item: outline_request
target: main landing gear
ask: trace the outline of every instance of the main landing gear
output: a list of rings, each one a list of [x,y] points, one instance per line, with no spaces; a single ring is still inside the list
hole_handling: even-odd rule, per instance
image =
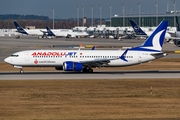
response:
[[[82,73],[92,73],[93,71],[93,69],[88,67],[84,67],[82,71],[84,72]]]
[[[22,68],[22,66],[13,66],[16,68],[20,69],[20,73],[24,73],[24,72]]]

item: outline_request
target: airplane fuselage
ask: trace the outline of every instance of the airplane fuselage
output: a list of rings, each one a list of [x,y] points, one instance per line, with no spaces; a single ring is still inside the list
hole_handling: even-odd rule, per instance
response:
[[[58,29],[54,30],[56,29],[52,30],[50,30],[48,27],[47,31],[49,31],[51,33],[52,32],[53,35],[60,37],[69,37],[67,36],[72,37],[76,37],[83,36],[87,36],[90,35],[86,32],[80,31],[74,31],[70,29],[62,29],[56,30]]]
[[[47,31],[45,29],[39,30],[41,29],[34,29],[32,30],[24,30],[29,34],[27,35],[38,36],[42,36],[43,34],[44,33],[40,31]]]
[[[54,67],[59,66],[63,66],[63,63],[67,61],[80,62],[87,61],[91,61],[102,60],[102,59],[106,60],[110,59],[108,63],[105,63],[101,65],[104,66],[127,66],[141,63],[149,61],[156,59],[155,57],[151,55],[154,52],[149,52],[143,51],[145,52],[139,51],[133,51],[129,50],[125,57],[128,60],[126,61],[125,61],[119,58],[123,53],[125,51],[121,50],[75,50],[33,50],[29,51],[23,51],[15,53],[9,57],[5,59],[5,62],[7,62],[15,66],[22,66],[20,67],[27,66],[39,66],[43,67],[44,66]]]

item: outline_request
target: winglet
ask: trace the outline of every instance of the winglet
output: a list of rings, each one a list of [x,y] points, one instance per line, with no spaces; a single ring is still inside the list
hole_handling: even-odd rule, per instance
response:
[[[17,30],[17,32],[24,34],[27,34],[28,36],[28,34],[24,29],[23,27],[19,25],[15,20],[14,23],[14,24]]]
[[[123,60],[124,61],[128,62],[128,61],[125,57],[129,49],[126,49],[125,51],[119,58]]]
[[[132,26],[134,31],[136,34],[136,35],[147,36],[147,35],[139,26],[134,20],[130,20],[131,26]]]
[[[53,33],[49,27],[46,27],[48,35],[49,36],[55,36],[55,34]]]

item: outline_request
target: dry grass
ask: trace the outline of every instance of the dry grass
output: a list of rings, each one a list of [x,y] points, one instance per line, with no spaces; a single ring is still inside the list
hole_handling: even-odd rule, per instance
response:
[[[89,120],[87,119],[108,120],[110,119],[115,120],[147,120],[153,119],[156,120],[162,119],[165,120],[176,120],[180,119],[180,79],[143,79],[125,80],[121,79],[119,80],[65,80],[29,81],[0,81],[0,120],[69,120]],[[101,70],[109,69],[120,70],[180,70],[180,59],[169,59],[160,59],[152,62],[134,66],[127,67],[109,68],[101,68]],[[20,71],[16,69],[9,65],[4,63],[0,63],[0,71]],[[43,71],[54,70],[54,68],[26,68],[23,70],[28,71],[39,70]],[[151,85],[152,87],[152,95],[151,92]]]
[[[180,118],[180,79],[158,79],[124,80],[61,80],[57,81],[53,80],[41,81],[0,81],[0,119],[3,120],[60,120],[64,119],[69,120],[74,120],[103,119],[125,120],[140,119],[144,120],[149,119],[164,119],[168,120],[171,118],[174,120]],[[152,87],[152,95],[151,92],[151,85]]]

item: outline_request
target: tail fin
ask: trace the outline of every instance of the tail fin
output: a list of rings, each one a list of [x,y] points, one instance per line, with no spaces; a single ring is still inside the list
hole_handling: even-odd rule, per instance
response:
[[[96,48],[95,44],[91,49],[91,50],[95,50],[95,46]]]
[[[55,34],[53,33],[49,27],[46,27],[48,35],[49,36],[55,36]]]
[[[155,30],[147,39],[141,46],[135,47],[130,50],[135,50],[142,51],[140,50],[144,51],[148,51],[161,52],[164,41],[165,36],[167,27],[168,25],[168,21],[162,21]]]
[[[136,35],[147,36],[147,35],[139,26],[134,20],[130,20],[131,26],[133,27],[134,31],[136,34]]]
[[[19,25],[15,20],[14,23],[14,24],[17,30],[17,32],[24,34],[27,34],[28,36],[28,34],[24,29],[23,27]]]
[[[179,27],[178,17],[176,16],[175,15],[176,19],[176,23],[177,31],[180,31],[180,25]]]

